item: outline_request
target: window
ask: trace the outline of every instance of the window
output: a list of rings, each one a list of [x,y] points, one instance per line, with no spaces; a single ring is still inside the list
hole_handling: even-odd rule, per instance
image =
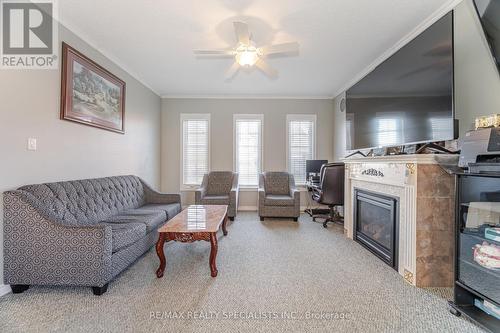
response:
[[[181,155],[181,171],[182,187],[187,188],[192,188],[201,184],[204,174],[209,171],[210,137],[210,114],[181,114],[181,144],[182,148]]]
[[[263,115],[251,115],[235,114],[233,119],[234,121],[234,166],[239,175],[239,184],[243,187],[257,187],[262,167],[262,149]]]
[[[377,144],[379,147],[386,146],[393,146],[401,144],[404,140],[403,124],[404,114],[377,114],[376,122],[377,132]]]
[[[441,140],[446,140],[453,136],[453,120],[449,118],[431,117],[429,120],[431,128],[432,136],[432,140],[436,141]]]
[[[398,143],[398,123],[397,119],[391,119],[388,118],[384,119],[378,119],[377,122],[378,131],[377,129],[378,141],[378,146],[387,146],[394,145]]]
[[[288,171],[294,176],[296,184],[305,184],[306,180],[306,160],[315,159],[316,129],[316,115],[287,115],[287,165]]]

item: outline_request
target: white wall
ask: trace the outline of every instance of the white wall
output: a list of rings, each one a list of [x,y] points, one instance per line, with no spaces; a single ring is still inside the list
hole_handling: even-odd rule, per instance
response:
[[[456,118],[459,119],[460,136],[463,136],[466,131],[474,129],[474,119],[478,116],[498,113],[500,109],[500,76],[490,52],[489,47],[484,36],[480,22],[473,6],[472,0],[465,0],[454,9],[454,48],[455,102],[455,108]],[[339,135],[343,132],[344,138],[335,137],[335,158],[345,157],[345,112],[341,113],[338,105],[346,93],[342,93],[334,99],[335,109],[335,133]]]
[[[286,170],[286,114],[317,114],[317,158],[333,160],[333,142],[334,128],[333,105],[332,100],[237,99],[162,99],[162,190],[168,192],[178,192],[180,188],[180,113],[211,113],[211,170],[233,170],[233,114],[237,113],[250,114],[264,114],[264,126],[263,159],[264,171],[279,170]],[[240,207],[256,207],[257,203],[256,190],[248,192],[240,192]],[[183,193],[183,204],[193,203],[194,197],[193,192]],[[302,197],[302,206],[306,204],[305,192]]]
[[[334,99],[333,103],[334,105],[334,125],[335,123],[334,132],[334,161],[338,162],[344,157],[345,157],[346,137],[345,119],[346,115],[345,111],[341,111],[341,107],[340,107],[342,99],[345,98],[345,93],[342,93]]]
[[[138,175],[156,187],[160,185],[160,117],[161,99],[155,94],[63,27],[59,27],[60,41],[65,41],[119,77],[126,82],[126,106],[125,135],[115,133],[67,121],[59,120],[60,78],[60,70],[0,70],[0,183],[0,193],[27,184],[129,174]],[[38,151],[26,151],[28,137],[38,138]],[[0,288],[3,281],[3,245],[0,248]],[[0,226],[3,225],[3,205],[0,205]],[[2,233],[0,230],[0,244],[3,244]]]

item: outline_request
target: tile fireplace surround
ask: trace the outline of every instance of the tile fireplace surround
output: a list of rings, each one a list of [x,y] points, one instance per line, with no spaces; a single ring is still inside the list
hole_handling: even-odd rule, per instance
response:
[[[458,160],[458,156],[424,154],[420,155],[389,156],[346,159],[345,188],[345,211],[344,226],[347,237],[354,239],[355,222],[354,217],[354,192],[356,188],[399,198],[398,270],[399,274],[409,283],[418,287],[452,287],[453,283],[454,211],[454,176],[445,172],[437,162],[437,158],[452,164]]]

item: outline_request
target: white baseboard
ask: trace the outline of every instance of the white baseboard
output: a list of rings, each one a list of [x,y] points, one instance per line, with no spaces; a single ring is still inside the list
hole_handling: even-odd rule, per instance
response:
[[[239,206],[238,209],[238,211],[258,211],[257,206]]]
[[[11,292],[11,287],[8,285],[6,285],[0,284],[0,297],[5,295]]]

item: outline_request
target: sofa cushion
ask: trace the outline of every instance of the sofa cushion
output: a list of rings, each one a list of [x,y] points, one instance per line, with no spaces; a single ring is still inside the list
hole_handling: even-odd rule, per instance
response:
[[[201,201],[201,204],[210,205],[229,205],[229,196],[227,195],[217,195],[219,196],[213,195],[206,195],[208,196],[204,196]]]
[[[264,183],[266,194],[277,195],[287,195],[290,193],[289,174],[285,172],[267,172],[264,174],[265,180],[265,185]]]
[[[142,223],[104,223],[107,225],[111,226],[112,232],[112,253],[118,252],[120,250],[128,246],[133,244],[146,235],[146,224]]]
[[[140,209],[132,209],[108,218],[101,222],[108,223],[117,223],[121,224],[128,223],[141,223],[146,225],[146,232],[148,233],[158,228],[167,220],[167,216],[165,211],[161,210],[148,210],[138,208]]]
[[[265,205],[272,206],[294,206],[294,198],[288,195],[267,195],[265,198]]]
[[[148,204],[143,206],[138,209],[143,210],[152,210],[156,211],[157,210],[163,211],[167,214],[167,219],[169,220],[179,213],[181,211],[181,207],[180,203],[174,203],[170,204]]]

